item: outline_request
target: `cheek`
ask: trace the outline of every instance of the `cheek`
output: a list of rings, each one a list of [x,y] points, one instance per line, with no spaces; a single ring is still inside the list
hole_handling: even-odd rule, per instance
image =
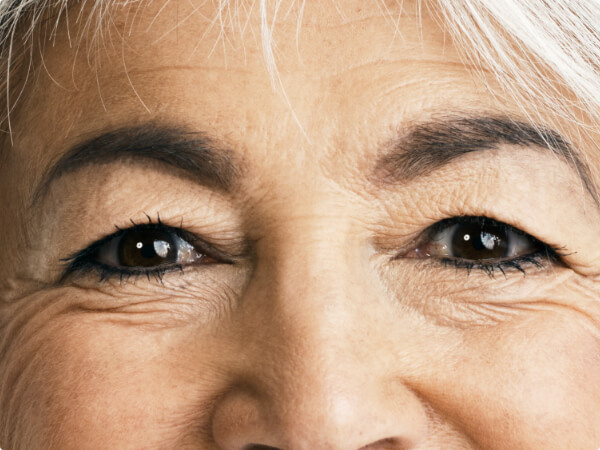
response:
[[[52,318],[52,325],[37,334],[35,342],[22,348],[23,357],[19,367],[13,366],[11,371],[20,373],[9,401],[14,402],[12,429],[16,431],[14,448],[47,448],[50,442],[53,448],[69,449],[106,448],[175,448],[185,441],[199,445],[203,439],[202,426],[209,414],[208,407],[217,389],[216,376],[202,368],[211,366],[208,362],[213,356],[209,346],[204,346],[201,338],[192,343],[184,330],[149,331],[143,327],[129,327],[112,323],[109,316],[83,313]],[[195,347],[194,355],[185,349]],[[24,439],[30,439],[23,447]]]
[[[465,340],[464,347],[467,352],[462,356],[460,384],[456,391],[455,405],[462,405],[454,413],[467,431],[485,448],[554,448],[569,435],[571,448],[596,448],[600,438],[600,384],[600,342],[597,331],[582,315],[568,311],[531,311],[527,319],[504,324],[474,334]]]

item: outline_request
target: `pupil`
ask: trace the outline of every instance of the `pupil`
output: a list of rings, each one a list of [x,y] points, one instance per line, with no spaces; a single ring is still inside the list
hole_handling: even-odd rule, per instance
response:
[[[128,231],[122,236],[118,249],[119,265],[123,267],[151,267],[175,263],[177,258],[176,245],[171,233],[158,229],[138,229]]]
[[[506,227],[484,222],[482,223],[461,223],[457,224],[452,240],[452,256],[463,259],[470,260],[500,259],[506,257],[508,252],[508,239]]]

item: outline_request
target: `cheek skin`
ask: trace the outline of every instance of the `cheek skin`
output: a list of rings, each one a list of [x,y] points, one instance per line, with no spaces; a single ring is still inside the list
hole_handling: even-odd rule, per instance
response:
[[[78,449],[106,447],[133,448],[213,448],[208,427],[211,404],[227,387],[231,360],[241,355],[240,348],[228,347],[225,340],[194,325],[177,329],[129,327],[95,313],[67,314],[65,304],[72,304],[77,300],[41,296],[20,299],[33,307],[13,317],[22,323],[1,371],[12,381],[5,385],[0,401],[8,407],[4,420],[19,438],[2,448],[55,448]],[[600,422],[596,406],[600,401],[596,380],[600,377],[600,345],[598,330],[582,315],[566,308],[552,310],[541,306],[524,310],[511,319],[495,326],[448,330],[427,325],[411,338],[386,323],[392,351],[384,355],[402,354],[408,345],[414,345],[414,352],[395,362],[394,371],[413,366],[426,367],[427,376],[416,378],[410,382],[441,420],[450,420],[477,447],[495,449],[522,448],[564,448],[565,435],[574,448],[588,448]],[[281,367],[283,359],[268,362],[257,355],[255,365]],[[251,324],[263,324],[264,312],[241,321]],[[403,294],[413,299],[422,294],[420,289],[406,289]],[[368,344],[370,335],[360,333],[355,338]],[[365,370],[358,360],[356,371]],[[255,354],[262,355],[266,347],[261,347]],[[9,323],[7,328],[18,329],[15,323]],[[266,336],[272,332],[270,327],[265,327]],[[393,320],[403,323],[400,315]],[[291,348],[281,348],[287,355]]]
[[[600,375],[600,341],[598,331],[591,332],[587,321],[579,313],[567,311],[542,311],[533,311],[521,318],[499,325],[465,333],[462,350],[456,357],[460,361],[454,382],[448,377],[446,386],[453,385],[453,389],[434,395],[441,401],[434,406],[450,413],[469,436],[483,448],[495,449],[514,448],[564,448],[565,436],[568,436],[569,448],[593,448],[600,423],[598,379]],[[440,380],[439,386],[446,384]]]
[[[17,336],[3,352],[2,371],[4,375],[0,403],[9,406],[0,411],[4,427],[2,447],[14,449],[45,448],[67,449],[124,448],[182,448],[183,444],[190,444],[194,448],[210,448],[203,428],[212,400],[225,381],[217,366],[208,361],[219,361],[219,355],[229,351],[215,345],[194,326],[175,328],[156,326],[125,325],[123,319],[112,320],[110,314],[70,312],[68,307],[52,308],[50,303],[74,303],[49,296],[45,298],[25,298],[20,300],[44,305],[35,317],[19,314],[20,327],[15,323],[8,323],[9,328],[18,329]],[[139,321],[132,312],[131,322]]]
[[[423,355],[430,355],[427,374],[410,380],[422,397],[431,403],[433,410],[450,420],[480,448],[493,449],[522,448],[565,448],[565,442],[572,448],[595,448],[599,441],[600,417],[598,380],[600,376],[600,312],[598,282],[564,268],[546,272],[529,271],[527,275],[511,273],[494,279],[474,270],[470,275],[435,266],[411,273],[406,267],[396,267],[394,272],[403,273],[388,288],[396,290],[397,302],[409,305],[422,305],[418,311],[438,328],[430,337],[421,333]],[[399,340],[395,343],[399,350],[407,345]],[[399,312],[398,318],[407,314],[405,310]]]

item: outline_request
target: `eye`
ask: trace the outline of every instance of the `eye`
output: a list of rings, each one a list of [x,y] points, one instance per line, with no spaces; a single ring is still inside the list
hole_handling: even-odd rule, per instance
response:
[[[203,256],[192,245],[174,232],[164,227],[143,226],[125,230],[102,245],[98,247],[95,255],[98,262],[116,267],[129,268],[143,268],[156,267],[193,262]]]
[[[504,273],[504,268],[514,268],[524,273],[523,263],[530,263],[539,267],[544,259],[558,260],[557,253],[551,247],[528,234],[507,224],[485,217],[466,216],[448,219],[438,222],[427,230],[417,247],[404,256],[410,258],[439,258],[445,263],[449,263],[462,268],[480,268],[491,274],[497,269]]]
[[[165,272],[175,270],[180,270],[185,266],[195,263],[208,264],[218,262],[217,258],[211,256],[211,250],[195,236],[181,229],[170,227],[159,222],[142,225],[135,225],[130,228],[121,230],[92,244],[72,257],[65,259],[68,265],[65,275],[76,272],[83,272],[94,269],[99,272],[102,280],[117,274],[121,279],[133,275],[153,275],[160,279]]]
[[[429,231],[429,242],[424,250],[431,256],[445,256],[465,260],[501,260],[520,256],[540,250],[544,244],[523,232],[508,225],[483,217],[463,217],[442,221]]]

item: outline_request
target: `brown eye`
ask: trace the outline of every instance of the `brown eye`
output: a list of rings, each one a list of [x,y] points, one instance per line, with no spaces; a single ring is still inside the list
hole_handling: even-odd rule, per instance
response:
[[[480,223],[457,223],[454,228],[453,235],[451,239],[450,252],[453,257],[463,259],[472,260],[502,259],[508,256],[509,242],[509,233],[506,226],[492,223],[488,221],[483,221]]]
[[[177,263],[177,245],[172,233],[159,229],[135,229],[124,233],[118,244],[118,265],[121,267],[150,267]]]
[[[176,229],[157,224],[151,224],[143,226],[136,226],[119,232],[113,237],[98,245],[94,253],[94,259],[105,266],[124,269],[138,269],[161,268],[191,263],[197,261],[202,258],[206,259],[206,255],[200,252],[191,244],[180,236]]]
[[[439,222],[428,230],[418,247],[409,252],[405,257],[413,258],[436,257],[468,262],[492,262],[507,261],[523,256],[533,254],[549,247],[533,237],[509,225],[484,217],[467,217],[457,217]]]

